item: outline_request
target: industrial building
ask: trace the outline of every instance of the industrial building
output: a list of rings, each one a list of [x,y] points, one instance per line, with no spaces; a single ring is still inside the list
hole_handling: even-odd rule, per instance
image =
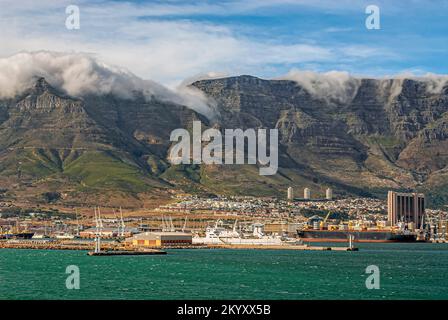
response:
[[[163,247],[167,246],[192,245],[192,233],[174,232],[145,232],[143,233],[137,234],[130,238],[126,239],[126,242],[130,242],[133,246],[140,247]]]
[[[289,233],[296,234],[298,228],[300,224],[296,223],[280,222],[269,222],[264,224],[264,228],[263,230],[265,234],[274,234],[272,233],[280,234]]]
[[[102,227],[100,233],[102,238],[114,238],[120,236],[120,231],[118,228],[108,227]],[[80,231],[79,236],[82,238],[95,238],[98,232],[96,228],[89,228],[82,231]],[[123,237],[131,237],[134,232],[135,234],[134,230],[133,230],[126,228],[123,231]]]
[[[397,223],[402,222],[407,223],[410,229],[421,229],[425,213],[425,195],[417,193],[401,193],[392,191],[388,191],[388,222],[392,225],[397,225]]]
[[[102,228],[100,233],[102,238],[112,238],[117,236],[118,232],[117,228],[111,228],[105,227],[103,228]],[[98,231],[96,228],[89,228],[82,231],[80,231],[79,236],[82,238],[95,238]]]

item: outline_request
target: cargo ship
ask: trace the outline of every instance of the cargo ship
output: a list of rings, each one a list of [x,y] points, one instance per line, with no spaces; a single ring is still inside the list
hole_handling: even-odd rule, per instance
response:
[[[354,242],[417,242],[417,234],[411,232],[403,231],[368,230],[364,231],[346,230],[297,230],[297,234],[300,239],[305,242],[347,242],[351,234],[354,238]]]
[[[0,239],[32,239],[32,238],[34,234],[33,232],[21,232],[17,233],[6,233],[0,234]]]
[[[27,228],[21,229],[20,227],[19,218],[17,218],[15,227],[10,227],[8,231],[4,231],[3,227],[0,227],[0,239],[32,239],[34,232],[30,232]]]

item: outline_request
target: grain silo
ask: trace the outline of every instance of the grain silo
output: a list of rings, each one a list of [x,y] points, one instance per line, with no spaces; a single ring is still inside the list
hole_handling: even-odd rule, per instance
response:
[[[305,188],[304,191],[304,199],[311,199],[311,195],[310,190],[309,188]]]
[[[333,192],[332,188],[327,188],[326,191],[326,199],[328,200],[332,200],[333,198]]]
[[[288,187],[287,192],[287,199],[289,200],[293,200],[294,198],[294,192],[292,187]]]

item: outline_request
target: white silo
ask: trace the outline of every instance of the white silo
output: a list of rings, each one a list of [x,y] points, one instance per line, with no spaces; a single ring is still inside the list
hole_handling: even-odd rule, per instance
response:
[[[292,187],[288,187],[287,192],[287,196],[288,200],[293,200],[294,198],[294,192]]]
[[[333,192],[332,188],[327,188],[326,191],[326,199],[328,200],[332,200],[333,196]]]
[[[309,188],[305,188],[304,191],[304,199],[310,199],[311,197],[310,189]]]

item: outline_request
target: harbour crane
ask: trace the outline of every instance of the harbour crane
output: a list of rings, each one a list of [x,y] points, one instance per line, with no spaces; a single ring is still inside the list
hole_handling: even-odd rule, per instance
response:
[[[328,219],[331,213],[331,212],[329,209],[328,212],[324,220],[323,219],[324,224]]]
[[[320,229],[325,229],[326,227],[326,223],[331,213],[331,212],[329,209],[328,212],[326,216],[322,222],[320,224]]]

